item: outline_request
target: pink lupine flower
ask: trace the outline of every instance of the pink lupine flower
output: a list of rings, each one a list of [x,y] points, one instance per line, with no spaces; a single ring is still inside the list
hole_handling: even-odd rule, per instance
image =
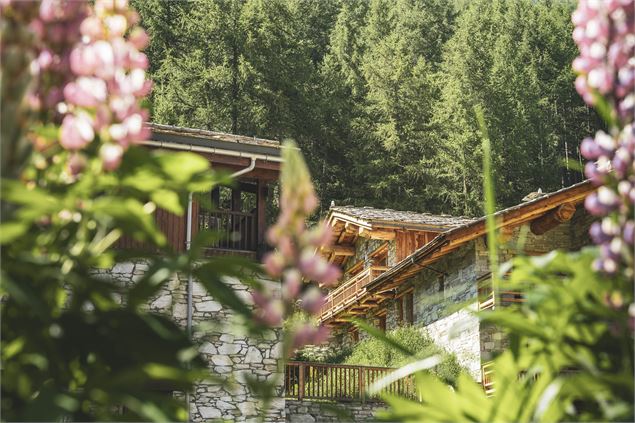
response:
[[[67,101],[78,106],[87,107],[95,107],[104,102],[107,97],[107,89],[106,84],[101,78],[81,77],[65,86],[64,91],[64,96]]]
[[[95,16],[90,16],[83,20],[80,26],[80,30],[81,34],[95,40],[101,39],[105,37],[104,29],[99,18]]]
[[[252,292],[252,298],[256,307],[255,316],[260,323],[273,327],[278,326],[282,323],[283,315],[283,307],[280,301],[269,297],[258,291]]]
[[[129,38],[129,42],[138,50],[142,50],[146,48],[149,43],[149,38],[146,32],[141,28],[135,28],[130,34]]]
[[[326,301],[325,297],[316,287],[311,287],[305,292],[300,301],[302,309],[313,315],[318,313]]]
[[[282,272],[284,264],[284,259],[281,254],[275,252],[269,253],[264,257],[263,262],[266,272],[270,275],[274,277],[279,277]]]
[[[65,116],[60,129],[60,144],[65,148],[71,150],[80,150],[93,140],[95,135],[90,119],[87,115],[83,114],[78,116],[70,115]]]
[[[305,164],[295,146],[287,144],[283,151],[284,161],[281,177],[280,214],[277,222],[267,232],[267,240],[277,250],[266,255],[263,261],[264,268],[271,277],[278,278],[283,274],[282,289],[282,304],[287,315],[296,309],[297,305],[309,315],[318,314],[326,298],[316,286],[312,286],[310,282],[329,285],[339,278],[340,270],[317,254],[321,247],[328,246],[332,240],[331,229],[322,223],[311,229],[307,228],[305,221],[317,206],[318,201]],[[328,328],[315,326],[309,322],[291,329],[291,345],[295,348],[311,343],[319,343],[328,338]],[[263,309],[258,313],[266,313],[268,304],[257,305],[257,309]],[[257,304],[263,298],[253,298]]]
[[[609,273],[614,273],[621,269],[629,277],[633,277],[633,250],[624,247],[632,235],[632,229],[635,225],[634,218],[635,191],[632,187],[635,180],[635,130],[633,126],[635,111],[635,63],[632,58],[635,47],[635,0],[580,0],[578,7],[572,16],[572,21],[576,27],[573,36],[581,55],[572,64],[574,70],[579,74],[575,83],[576,89],[588,105],[595,105],[599,98],[612,110],[614,118],[607,133],[599,130],[594,139],[585,139],[580,148],[581,155],[590,160],[585,167],[585,175],[599,187],[597,193],[588,196],[584,204],[591,214],[602,217],[601,222],[591,225],[590,234],[595,243],[600,245],[600,259],[593,264],[596,269]]]
[[[315,327],[309,324],[305,324],[298,329],[293,336],[293,340],[292,344],[294,348],[298,348],[307,344],[318,345],[328,340],[329,336],[329,330],[324,326]]]
[[[109,37],[119,37],[123,36],[127,28],[128,24],[126,19],[124,16],[117,14],[109,16],[104,18],[104,23],[109,33]]]
[[[68,162],[68,170],[71,175],[76,176],[82,172],[86,166],[87,162],[85,156],[80,153],[76,153],[72,154]]]
[[[300,272],[296,269],[290,269],[285,271],[283,276],[282,295],[285,300],[295,300],[298,296],[301,291],[302,285],[302,276]]]
[[[118,144],[106,144],[101,147],[100,152],[100,156],[103,163],[104,169],[108,171],[112,171],[118,168],[121,162],[124,150],[122,146]]]

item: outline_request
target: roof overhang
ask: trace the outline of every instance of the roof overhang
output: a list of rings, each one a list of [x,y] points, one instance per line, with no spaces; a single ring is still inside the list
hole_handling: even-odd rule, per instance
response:
[[[252,169],[240,179],[259,179],[269,181],[275,180],[279,177],[281,159],[281,145],[276,141],[203,130],[156,124],[147,124],[151,132],[150,140],[141,143],[149,148],[165,149],[195,152],[204,156],[209,160],[212,166],[232,172],[239,171],[253,165]]]

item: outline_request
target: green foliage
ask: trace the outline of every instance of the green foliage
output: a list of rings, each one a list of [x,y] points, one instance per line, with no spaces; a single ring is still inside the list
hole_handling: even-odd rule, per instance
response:
[[[281,139],[294,138],[304,152],[324,207],[335,202],[470,215],[482,215],[480,177],[482,152],[473,107],[480,104],[491,129],[493,178],[498,188],[498,205],[515,205],[525,195],[540,188],[547,192],[580,180],[582,174],[572,169],[559,169],[562,160],[579,161],[578,141],[601,126],[596,114],[585,106],[573,88],[574,77],[570,64],[577,50],[570,36],[572,1],[491,0],[459,1],[432,0],[364,1],[235,0],[187,2],[167,2],[151,0],[134,2],[152,38],[149,52],[155,89],[153,96],[153,119],[158,122]]]
[[[442,356],[442,362],[430,372],[448,384],[454,385],[462,369],[455,357],[433,343],[430,337],[423,333],[421,329],[414,326],[405,326],[388,332],[386,335],[390,340],[399,345],[401,349],[396,348],[383,340],[374,337],[363,340],[354,346],[349,356],[344,360],[344,364],[350,364],[397,368],[412,362],[438,354]]]
[[[351,347],[337,345],[337,347],[327,346],[328,347],[314,346],[307,346],[296,352],[294,359],[296,361],[301,361],[319,363],[332,363],[336,364],[343,363],[350,355],[352,351]]]
[[[217,301],[249,319],[251,312],[222,279],[223,275],[238,276],[248,283],[255,266],[235,259],[209,260],[200,265],[201,249],[209,235],[201,234],[187,254],[177,255],[170,251],[164,235],[156,227],[152,214],[158,206],[180,213],[186,209],[188,191],[207,191],[223,179],[210,169],[207,161],[191,153],[165,154],[134,148],[125,154],[121,167],[114,173],[104,173],[89,166],[75,181],[67,182],[57,176],[63,171],[54,166],[42,170],[26,167],[22,173],[34,179],[30,184],[8,179],[2,181],[2,356],[3,370],[1,403],[3,418],[14,421],[95,420],[103,421],[128,419],[150,421],[187,420],[187,404],[168,393],[172,391],[189,392],[196,381],[215,379],[183,329],[167,318],[147,312],[148,301],[178,273],[192,272]],[[147,260],[149,270],[129,287],[111,277],[95,274],[95,269],[138,259]],[[111,248],[123,234],[153,246],[158,254],[150,256],[138,251],[118,251]],[[127,410],[125,414],[115,412],[122,405]]]
[[[445,46],[444,58],[439,75],[440,99],[435,105],[433,116],[438,152],[431,172],[437,180],[434,184],[439,196],[456,210],[468,214],[480,214],[483,195],[480,184],[482,154],[477,124],[473,111],[475,105],[481,106],[489,128],[492,151],[492,174],[497,190],[497,204],[504,206],[515,204],[526,194],[541,188],[547,191],[579,181],[581,174],[560,167],[564,159],[581,161],[578,151],[579,141],[601,125],[595,113],[586,107],[574,90],[570,64],[577,53],[571,38],[572,26],[570,19],[573,3],[522,0],[504,1],[477,0],[470,3],[457,18],[455,33]]]
[[[459,377],[457,389],[452,391],[429,376],[421,375],[418,381],[422,395],[421,402],[386,396],[392,409],[380,416],[388,420],[416,421],[433,420],[466,421],[632,421],[634,416],[633,399],[633,338],[627,306],[633,301],[632,281],[605,277],[588,271],[598,251],[586,249],[579,253],[554,252],[542,257],[514,259],[508,266],[514,270],[508,283],[512,289],[524,289],[527,301],[517,307],[480,313],[482,321],[493,323],[507,330],[512,346],[495,360],[494,369],[495,394],[488,399],[482,390],[464,376]]]

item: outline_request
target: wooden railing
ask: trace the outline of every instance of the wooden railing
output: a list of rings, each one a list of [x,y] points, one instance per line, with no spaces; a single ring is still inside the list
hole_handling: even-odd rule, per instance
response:
[[[370,395],[368,391],[369,386],[395,370],[391,368],[334,364],[298,362],[287,362],[285,372],[285,397],[302,400],[309,399],[341,401],[366,400],[379,400],[381,393],[390,393],[407,397],[414,397],[415,391],[415,386],[413,377],[404,378],[394,382],[385,388],[381,392]]]
[[[487,396],[492,396],[495,390],[494,385],[493,375],[494,371],[493,367],[494,361],[484,363],[482,366],[481,373],[482,386]]]
[[[499,299],[497,303],[493,291],[490,290],[486,292],[481,291],[479,295],[480,300],[479,303],[479,310],[494,309],[497,304],[503,306],[507,306],[512,304],[526,302],[522,292],[518,291],[499,291]]]
[[[325,303],[320,312],[321,319],[327,318],[335,312],[358,299],[365,291],[365,287],[372,281],[387,270],[389,267],[381,266],[371,266],[350,278],[337,288],[329,293]]]
[[[215,211],[201,211],[198,216],[198,225],[199,231],[208,230],[216,232],[219,236],[218,240],[213,243],[209,248],[221,250],[227,250],[256,251],[258,247],[257,232],[257,223],[255,214],[235,211],[217,210]]]

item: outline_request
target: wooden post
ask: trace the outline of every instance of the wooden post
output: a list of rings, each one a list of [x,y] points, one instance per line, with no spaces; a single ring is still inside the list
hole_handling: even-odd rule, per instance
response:
[[[304,363],[300,363],[299,368],[299,379],[298,396],[298,400],[303,400],[305,388],[305,365]]]
[[[265,243],[266,215],[267,187],[266,183],[259,179],[257,183],[257,200],[256,211],[257,215],[256,219],[257,235],[257,247],[260,253],[265,252],[259,250],[263,247]]]
[[[576,208],[575,204],[571,203],[564,203],[557,208],[533,220],[530,225],[531,232],[536,235],[541,235],[562,223],[569,221],[573,216],[575,214]]]
[[[212,210],[216,210],[220,209],[220,187],[215,187],[211,192]]]
[[[364,404],[365,402],[365,398],[364,377],[364,369],[360,367],[359,369],[358,367],[358,387],[360,398],[360,399]]]
[[[236,187],[232,188],[232,192],[231,207],[232,211],[242,211],[242,201],[241,194],[242,192],[240,188]]]

